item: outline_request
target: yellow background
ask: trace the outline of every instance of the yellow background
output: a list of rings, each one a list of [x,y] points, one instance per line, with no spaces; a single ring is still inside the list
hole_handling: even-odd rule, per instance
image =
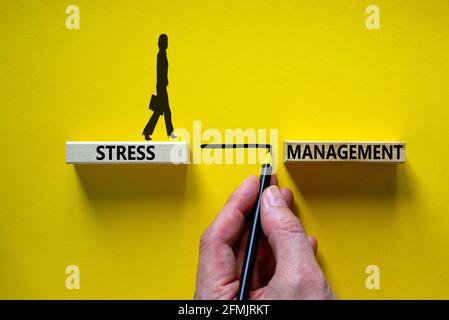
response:
[[[296,206],[308,232],[319,240],[319,259],[334,290],[340,298],[449,298],[449,223],[447,146],[449,50],[448,1],[379,1],[99,1],[0,1],[1,118],[0,298],[188,298],[193,296],[200,234],[207,227],[232,190],[249,174],[258,172],[257,165],[123,166],[75,166],[65,164],[65,140],[142,140],[140,134],[151,113],[147,108],[150,94],[155,91],[155,68],[158,34],[169,34],[169,94],[175,127],[191,129],[193,120],[201,120],[203,129],[212,128],[279,128],[279,139],[324,140],[403,140],[408,144],[406,165],[279,165],[279,183],[294,190]],[[381,30],[370,31],[365,28],[365,6],[374,3],[380,7]],[[65,267],[71,263],[81,267],[81,290],[65,289]],[[81,11],[81,30],[68,31],[65,26],[66,6],[76,3]],[[373,263],[381,269],[381,290],[365,289],[365,268]],[[166,140],[162,118],[153,137]]]

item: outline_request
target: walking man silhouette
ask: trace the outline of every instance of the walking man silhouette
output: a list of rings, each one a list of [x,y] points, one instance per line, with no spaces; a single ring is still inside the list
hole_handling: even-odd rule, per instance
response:
[[[168,47],[168,36],[165,34],[160,34],[158,41],[159,51],[157,55],[157,82],[156,86],[157,98],[157,107],[144,129],[143,133],[145,140],[149,141],[153,139],[151,137],[160,116],[163,114],[165,121],[167,136],[173,139],[178,137],[174,135],[174,131],[172,122],[167,90],[168,82],[168,63],[166,51]]]

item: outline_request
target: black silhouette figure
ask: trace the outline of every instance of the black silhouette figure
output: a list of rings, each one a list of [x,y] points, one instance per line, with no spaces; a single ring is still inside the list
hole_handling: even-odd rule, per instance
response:
[[[169,104],[167,89],[168,83],[168,63],[166,51],[168,47],[168,36],[165,34],[160,34],[158,41],[159,51],[157,55],[157,83],[156,85],[157,97],[156,101],[157,107],[144,129],[143,134],[146,141],[152,140],[151,137],[160,116],[163,114],[165,121],[167,136],[173,139],[177,138],[174,134],[173,124],[172,123],[171,112]]]

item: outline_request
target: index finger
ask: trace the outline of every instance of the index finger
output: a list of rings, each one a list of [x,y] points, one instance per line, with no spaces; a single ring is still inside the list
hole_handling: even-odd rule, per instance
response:
[[[259,179],[255,175],[251,175],[243,181],[243,182],[231,195],[224,206],[215,219],[206,231],[208,238],[231,245],[235,242],[243,229],[245,216],[250,212],[256,200],[259,190]]]

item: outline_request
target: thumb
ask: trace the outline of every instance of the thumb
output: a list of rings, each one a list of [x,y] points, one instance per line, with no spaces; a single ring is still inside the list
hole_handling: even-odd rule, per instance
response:
[[[288,277],[297,275],[305,268],[316,263],[314,252],[307,237],[304,229],[300,221],[292,212],[288,206],[280,190],[277,186],[273,185],[265,190],[262,197],[261,208],[261,225],[271,247],[276,261],[276,273]]]

